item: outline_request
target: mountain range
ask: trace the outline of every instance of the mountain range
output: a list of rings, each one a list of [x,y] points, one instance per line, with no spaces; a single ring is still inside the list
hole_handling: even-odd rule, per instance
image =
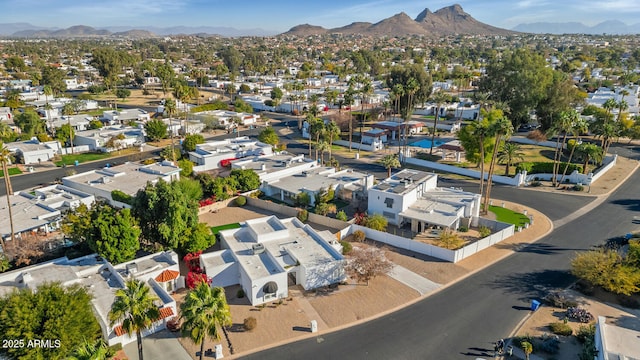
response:
[[[428,8],[424,10],[414,19],[402,12],[375,23],[363,22],[355,22],[342,27],[327,29],[320,26],[305,24],[295,26],[283,34],[286,35],[307,36],[311,35],[340,33],[345,34],[358,34],[378,36],[386,35],[391,36],[422,35],[426,36],[433,35],[467,34],[474,35],[505,35],[514,33],[514,31],[498,28],[478,21],[464,11],[460,5],[455,4],[432,12]]]
[[[608,20],[593,26],[588,26],[578,22],[555,23],[543,22],[520,24],[512,29],[516,31],[529,33],[566,34],[640,34],[640,23],[629,25],[617,20]]]

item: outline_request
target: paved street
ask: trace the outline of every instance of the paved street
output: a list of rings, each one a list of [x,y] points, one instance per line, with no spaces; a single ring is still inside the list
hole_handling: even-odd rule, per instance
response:
[[[585,250],[611,237],[619,236],[638,227],[632,223],[633,212],[640,211],[640,172],[636,171],[632,177],[599,206],[585,215],[561,227],[537,242],[525,247],[504,260],[413,305],[391,314],[354,327],[250,355],[248,359],[303,358],[380,359],[474,359],[479,356],[485,356],[492,348],[491,343],[507,336],[525,316],[531,299],[540,298],[546,289],[567,287],[574,279],[568,272],[569,261],[577,251]],[[550,214],[550,218],[555,222],[590,202],[592,198],[578,197],[571,201],[561,195],[524,191],[520,191],[517,199],[513,200]],[[500,196],[509,195],[509,188],[501,188]],[[557,211],[556,206],[562,206],[563,212]]]

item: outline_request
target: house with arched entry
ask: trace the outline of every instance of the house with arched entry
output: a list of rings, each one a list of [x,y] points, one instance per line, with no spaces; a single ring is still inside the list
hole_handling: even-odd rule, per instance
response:
[[[212,285],[225,287],[240,284],[252,306],[287,297],[289,285],[301,285],[305,290],[309,290],[341,282],[346,279],[341,245],[329,231],[318,231],[294,218],[280,219],[274,216],[270,216],[246,221],[239,228],[219,231],[219,240],[224,250],[200,255],[200,266],[212,280]]]

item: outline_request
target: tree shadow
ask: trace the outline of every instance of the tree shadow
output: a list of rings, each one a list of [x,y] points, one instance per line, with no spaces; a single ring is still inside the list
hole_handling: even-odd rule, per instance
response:
[[[480,356],[489,357],[493,357],[494,353],[493,355],[494,350],[493,349],[489,349],[477,347],[471,347],[467,349],[472,351],[462,352],[461,354],[465,356],[473,356],[477,357]]]
[[[309,327],[297,326],[293,326],[292,329],[294,331],[307,332],[311,332],[311,328]]]
[[[613,204],[625,206],[627,210],[639,212],[640,210],[640,201],[637,200],[639,199],[619,199],[621,200],[616,200],[612,201]]]
[[[565,288],[575,280],[575,277],[567,271],[551,270],[543,270],[538,272],[522,273],[514,273],[499,277],[492,282],[486,284],[494,289],[498,289],[504,292],[519,295],[519,300],[527,303],[532,299],[541,299],[554,289]]]

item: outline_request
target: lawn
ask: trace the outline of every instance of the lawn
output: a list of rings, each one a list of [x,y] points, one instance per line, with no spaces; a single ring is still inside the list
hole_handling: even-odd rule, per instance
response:
[[[212,227],[211,226],[211,230],[213,235],[217,235],[220,231],[224,230],[240,228],[240,224],[238,223],[233,223],[229,224],[223,225]]]
[[[18,168],[8,168],[8,172],[10,176],[15,175],[22,174],[22,171]],[[0,170],[0,177],[3,177],[4,175],[4,174],[3,170]]]
[[[69,165],[73,165],[77,161],[81,163],[109,158],[112,155],[108,153],[81,153],[79,154],[74,154],[62,155],[62,160],[55,162],[56,166],[61,166],[64,164]]]
[[[497,221],[513,224],[516,226],[522,227],[526,224],[530,222],[530,220],[525,214],[515,212],[511,210],[497,206],[489,206],[489,211],[490,211],[496,214]]]

